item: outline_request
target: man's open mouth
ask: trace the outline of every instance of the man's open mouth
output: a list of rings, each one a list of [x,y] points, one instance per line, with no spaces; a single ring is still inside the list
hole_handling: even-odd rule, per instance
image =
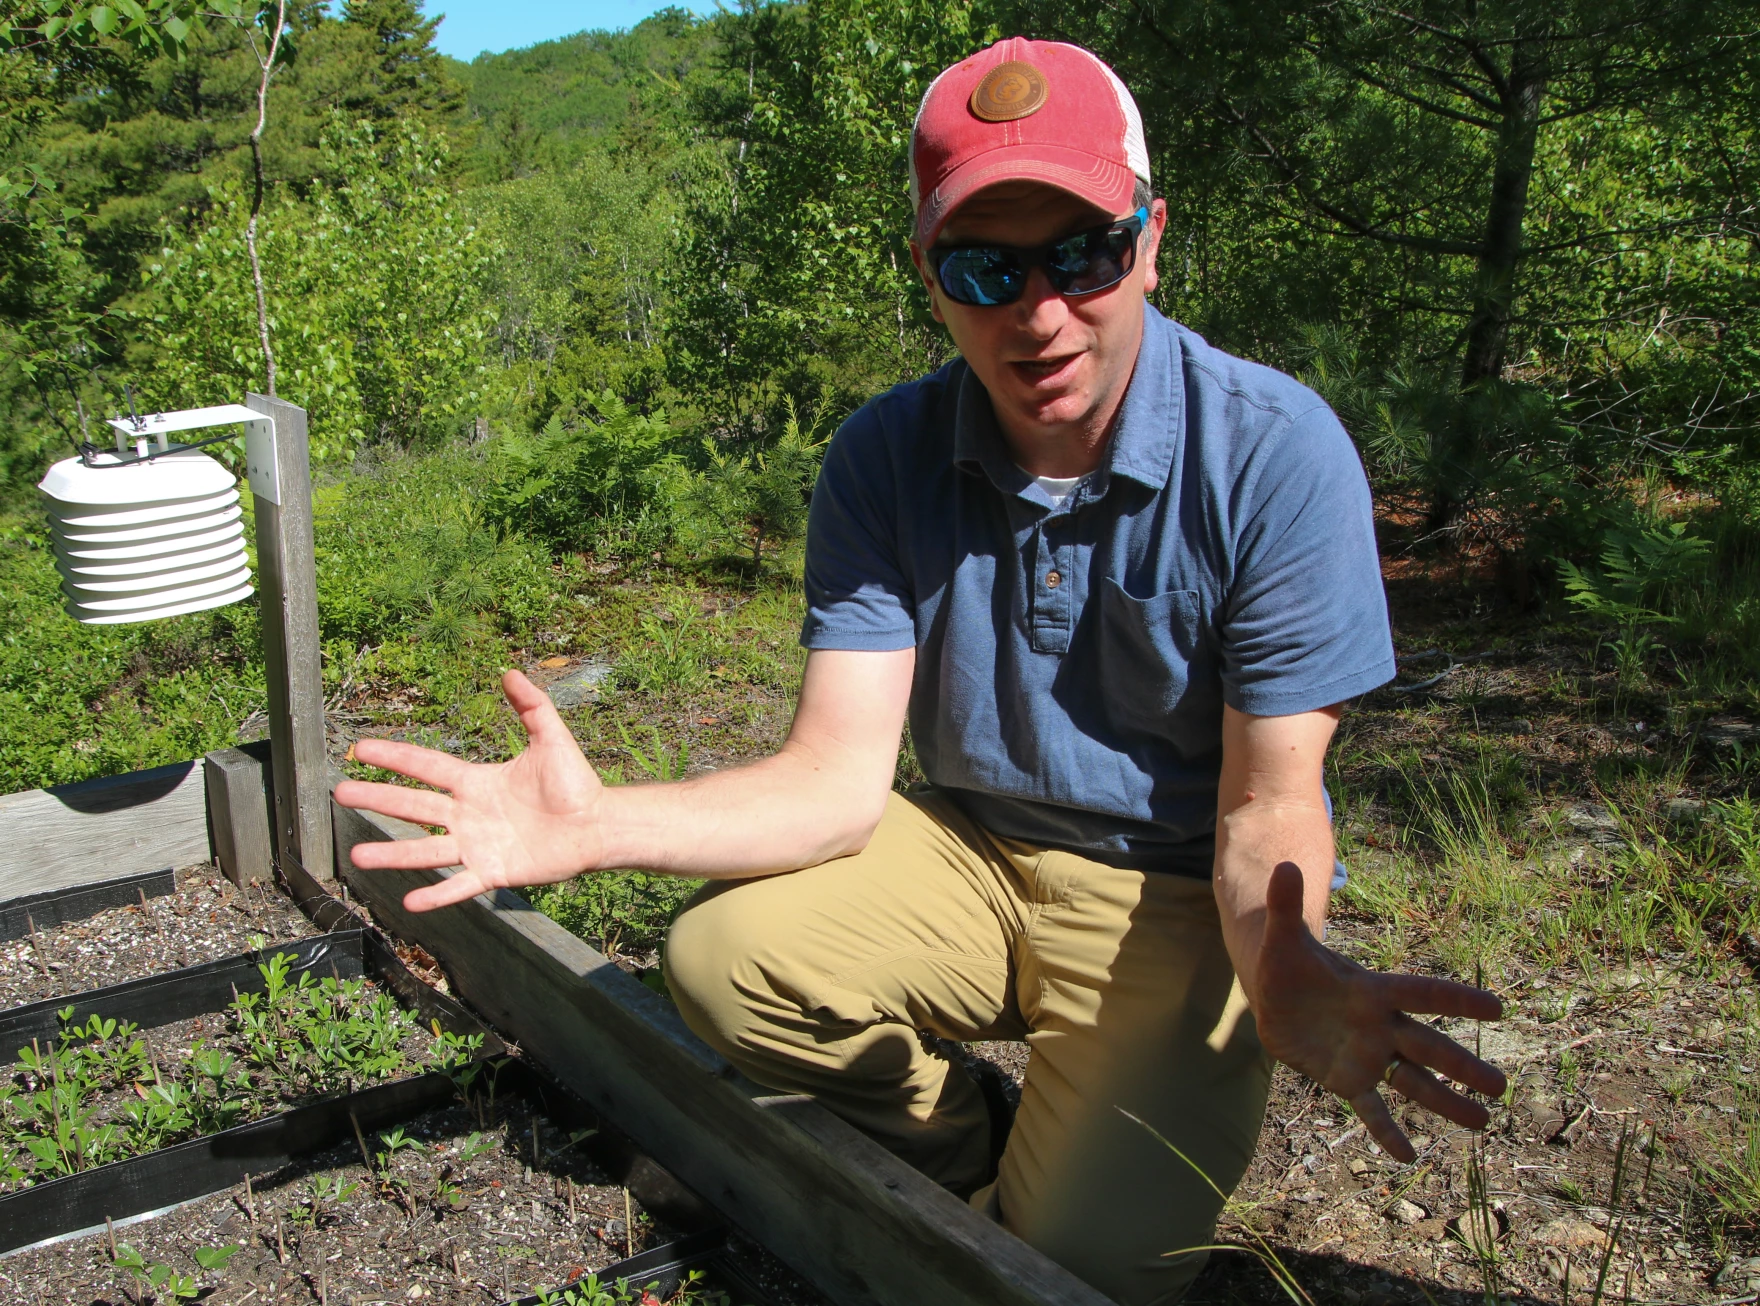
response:
[[[1081,354],[1073,354],[1046,359],[1013,361],[1010,365],[1022,379],[1033,385],[1055,384],[1070,379]]]

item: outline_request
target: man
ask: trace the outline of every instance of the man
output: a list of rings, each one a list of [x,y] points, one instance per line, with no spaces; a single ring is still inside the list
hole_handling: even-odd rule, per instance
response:
[[[474,766],[406,745],[362,741],[357,755],[452,793],[348,783],[339,801],[446,828],[446,836],[355,848],[357,866],[464,868],[407,900],[417,910],[606,867],[642,867],[717,880],[675,922],[665,955],[670,986],[689,1023],[758,1082],[811,1094],[1123,1304],[1174,1301],[1201,1265],[1221,1202],[1246,1169],[1261,1123],[1272,1057],[1348,1099],[1380,1146],[1404,1161],[1414,1155],[1378,1091],[1379,1082],[1470,1128],[1487,1114],[1425,1068],[1484,1093],[1501,1093],[1502,1075],[1408,1012],[1496,1018],[1496,999],[1456,983],[1367,972],[1319,943],[1335,861],[1321,766],[1343,702],[1389,679],[1394,666],[1366,483],[1352,445],[1323,402],[1289,378],[1227,356],[1145,306],[1167,210],[1153,197],[1136,105],[1107,67],[1075,46],[1006,40],[945,71],[927,91],[912,135],[913,259],[962,359],[867,405],[835,437],[814,496],[806,562],[808,658],[795,723],[780,752],[755,764],[675,784],[603,788],[544,695],[510,671],[505,688],[532,736],[529,751],[503,766]],[[1025,1038],[1031,1050],[1017,1119],[994,1171],[985,1094],[929,1039]],[[907,796],[889,792],[906,711],[929,788]]]

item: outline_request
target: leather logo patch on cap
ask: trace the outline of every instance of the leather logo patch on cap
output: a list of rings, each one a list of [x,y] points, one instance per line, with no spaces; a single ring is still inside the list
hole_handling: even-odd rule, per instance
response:
[[[1034,66],[1022,61],[1009,61],[996,65],[981,80],[972,95],[970,103],[972,112],[981,119],[990,122],[1005,122],[1024,118],[1038,111],[1046,103],[1048,88],[1044,75]]]

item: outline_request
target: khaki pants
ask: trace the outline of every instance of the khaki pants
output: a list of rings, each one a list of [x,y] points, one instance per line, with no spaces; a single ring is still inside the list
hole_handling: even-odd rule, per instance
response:
[[[1016,1234],[1125,1306],[1177,1301],[1205,1259],[1165,1254],[1209,1243],[1222,1201],[1198,1175],[1122,1110],[1150,1123],[1227,1193],[1240,1180],[1258,1138],[1270,1071],[1226,955],[1210,884],[1182,876],[1115,869],[1067,852],[1042,850],[988,835],[943,798],[896,795],[863,853],[793,873],[710,886],[675,921],[665,954],[668,982],[689,1025],[752,1078],[779,1091],[809,1093],[930,1176],[956,1189],[981,1183],[987,1166],[988,1122],[981,1094],[964,1070],[927,1049],[922,1034],[960,1041],[1024,1038],[1031,1050],[1020,1109],[996,1181],[971,1198]]]

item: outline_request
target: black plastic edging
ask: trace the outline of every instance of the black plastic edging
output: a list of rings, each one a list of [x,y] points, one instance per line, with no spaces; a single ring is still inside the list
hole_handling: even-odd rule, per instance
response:
[[[60,1011],[73,1007],[72,1021],[82,1025],[91,1013],[151,1028],[223,1010],[235,993],[260,992],[266,987],[258,966],[276,955],[290,954],[289,977],[296,982],[300,972],[309,971],[342,979],[360,977],[364,972],[364,932],[356,930],[318,936],[74,995],[44,1000],[0,1013],[0,1055],[29,1045],[33,1038],[54,1038],[61,1029]]]
[[[723,1228],[712,1228],[680,1238],[593,1272],[594,1277],[600,1285],[613,1285],[622,1280],[638,1290],[651,1288],[664,1301],[676,1293],[689,1269],[705,1267],[727,1250],[727,1231]],[[505,1302],[501,1306],[541,1306],[545,1298],[535,1294]],[[574,1284],[553,1291],[550,1295],[554,1302]]]
[[[295,857],[285,853],[276,861],[276,884],[318,928],[340,934],[358,930],[364,933],[369,956],[384,967],[380,980],[425,1015],[431,1005],[472,1018],[458,1002],[414,977],[391,950],[379,930],[325,888]],[[743,1306],[767,1306],[771,1296],[725,1259],[727,1230],[717,1223],[598,1272],[601,1281],[650,1275],[639,1287],[658,1279],[666,1297],[676,1292],[685,1270],[700,1264],[711,1265],[720,1285],[732,1289]],[[689,1226],[716,1217],[700,1197],[636,1148],[612,1123],[588,1112],[597,1123],[587,1150],[596,1163],[612,1172],[649,1210]],[[529,1060],[515,1059],[502,1067],[509,1072],[507,1091],[523,1094],[556,1122],[581,1113],[584,1104]],[[483,1056],[500,1055],[507,1047],[493,1032],[487,1030]],[[523,1298],[521,1304],[542,1302],[542,1297]]]
[[[447,1075],[432,1073],[395,1081],[291,1109],[269,1117],[132,1158],[41,1183],[0,1198],[0,1255],[28,1248],[66,1233],[101,1226],[106,1217],[115,1220],[205,1197],[241,1182],[244,1176],[278,1169],[299,1157],[352,1139],[356,1121],[363,1133],[387,1127],[452,1099],[455,1089]]]
[[[45,1182],[0,1197],[0,1256],[98,1224],[180,1204],[225,1189],[250,1174],[279,1168],[296,1157],[352,1138],[357,1123],[362,1132],[404,1120],[451,1098],[455,1090],[449,1076],[431,1072],[302,1105],[221,1132]],[[60,1012],[73,1006],[75,1022],[95,1013],[150,1028],[224,1009],[236,991],[263,991],[259,963],[282,953],[296,956],[289,975],[313,971],[345,979],[370,974],[423,1016],[455,1035],[483,1035],[482,1057],[502,1055],[502,1042],[455,1001],[421,984],[383,942],[368,930],[339,931],[142,980],[37,1003],[0,1014],[0,1048],[60,1033]]]
[[[486,1053],[500,1053],[501,1042],[455,1001],[417,980],[384,942],[369,930],[353,929],[330,933],[83,993],[49,999],[0,1012],[0,1055],[29,1045],[32,1039],[56,1038],[62,1026],[61,1013],[71,1007],[71,1023],[82,1024],[93,1014],[151,1028],[223,1010],[237,993],[262,992],[266,985],[258,966],[277,955],[290,955],[289,976],[295,982],[302,971],[344,980],[369,975],[427,1021],[435,1021],[455,1033],[483,1033]]]
[[[88,918],[104,910],[137,903],[143,898],[169,895],[176,891],[175,874],[168,868],[95,883],[86,883],[12,899],[0,905],[0,943],[28,936],[34,929],[41,930]]]

